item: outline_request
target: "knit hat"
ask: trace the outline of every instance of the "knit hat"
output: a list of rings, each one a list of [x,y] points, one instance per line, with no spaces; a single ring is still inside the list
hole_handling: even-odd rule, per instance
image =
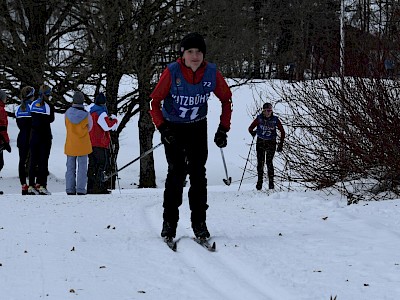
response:
[[[0,100],[4,102],[5,103],[6,102],[7,94],[2,90],[0,90]]]
[[[21,96],[22,100],[26,100],[34,96],[35,92],[35,89],[33,87],[29,86],[24,86],[26,87],[22,88],[21,92]]]
[[[73,104],[77,104],[82,105],[84,102],[84,96],[82,92],[78,91],[76,91],[73,96]]]
[[[49,96],[51,95],[52,91],[51,87],[47,86],[49,85],[43,84],[45,85],[40,86],[39,91],[39,95],[40,97],[44,95]]]
[[[262,107],[263,109],[272,108],[272,104],[270,103],[264,103]]]
[[[98,105],[102,105],[106,103],[106,99],[105,95],[101,92],[100,92],[95,99],[95,104]]]
[[[195,33],[190,33],[185,36],[182,40],[180,44],[180,55],[183,56],[184,51],[192,48],[196,48],[200,50],[203,54],[205,57],[206,51],[206,45],[203,37],[199,33],[193,32]]]

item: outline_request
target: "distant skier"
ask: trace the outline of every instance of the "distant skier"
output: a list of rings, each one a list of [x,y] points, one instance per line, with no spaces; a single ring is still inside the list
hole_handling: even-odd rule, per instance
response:
[[[274,189],[274,172],[273,159],[275,154],[275,150],[280,153],[283,149],[283,144],[285,137],[285,132],[280,120],[278,117],[273,115],[272,104],[266,103],[262,106],[263,110],[249,126],[248,130],[253,137],[257,135],[256,149],[257,155],[257,166],[258,180],[256,186],[256,190],[261,190],[264,176],[264,164],[267,164],[267,169],[269,181],[269,189]],[[276,142],[277,134],[276,128],[280,131],[280,141],[278,147]]]
[[[54,107],[50,102],[52,90],[48,85],[44,84],[39,87],[39,98],[31,103],[30,108],[32,120],[32,127],[30,143],[30,154],[31,156],[29,172],[29,180],[28,195],[51,195],[47,188],[47,178],[49,173],[48,168],[48,163],[52,142],[51,123],[55,120]]]
[[[393,79],[395,74],[394,75],[395,67],[395,63],[392,55],[389,55],[384,61],[384,65],[386,74],[386,78],[391,79]]]
[[[4,163],[3,150],[5,150],[10,153],[11,152],[10,141],[7,130],[8,128],[8,122],[7,113],[5,110],[5,105],[7,101],[7,94],[2,90],[0,90],[0,172],[4,166]],[[0,194],[3,194],[3,191],[0,191]]]
[[[18,170],[19,178],[21,185],[22,195],[28,195],[28,190],[27,179],[29,167],[29,160],[30,142],[32,126],[32,121],[30,107],[31,104],[34,99],[35,89],[30,86],[26,86],[21,89],[21,93],[20,98],[22,103],[16,107],[16,122],[19,129],[19,133],[17,139],[17,146],[19,150],[19,159]]]
[[[214,141],[218,147],[222,148],[227,145],[227,133],[230,128],[231,113],[232,111],[231,92],[223,77],[214,64],[205,61],[206,45],[203,37],[197,33],[190,33],[183,38],[180,45],[180,57],[177,61],[172,63],[164,70],[158,83],[151,95],[150,112],[154,123],[161,134],[161,140],[164,145],[166,158],[168,163],[168,172],[165,184],[164,199],[163,225],[161,235],[168,240],[175,238],[177,225],[179,218],[179,207],[182,203],[183,191],[183,183],[187,174],[189,175],[190,185],[188,193],[192,227],[194,233],[197,238],[204,239],[209,238],[210,234],[206,225],[207,195],[206,163],[208,156],[207,127],[207,102],[212,91],[221,101],[222,110],[219,126],[215,135]]]

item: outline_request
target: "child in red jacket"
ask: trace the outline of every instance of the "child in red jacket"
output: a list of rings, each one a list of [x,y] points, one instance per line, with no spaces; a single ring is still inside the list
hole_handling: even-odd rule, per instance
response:
[[[109,194],[110,192],[106,187],[103,181],[103,175],[106,170],[109,163],[109,147],[111,139],[109,130],[116,130],[118,121],[115,116],[109,117],[106,105],[106,96],[102,93],[100,93],[95,99],[95,105],[91,106],[90,112],[93,122],[93,127],[89,134],[92,146],[93,152],[89,154],[88,176],[87,189],[87,194]]]
[[[227,84],[215,64],[207,62],[204,58],[206,53],[206,45],[203,37],[197,33],[190,33],[183,38],[180,45],[180,57],[176,62],[170,63],[163,72],[157,85],[151,94],[150,112],[153,122],[161,134],[161,139],[164,145],[165,153],[168,164],[168,172],[165,186],[163,208],[163,224],[161,235],[166,240],[172,240],[176,235],[176,230],[179,217],[179,207],[182,203],[183,195],[183,183],[188,173],[190,180],[190,186],[188,194],[193,232],[197,238],[204,239],[210,238],[210,234],[206,225],[207,193],[206,163],[208,156],[207,118],[208,105],[207,103],[211,93],[214,93],[221,103],[221,110],[220,123],[214,138],[215,144],[221,148],[227,146],[227,133],[230,129],[230,125],[232,109],[231,92]]]

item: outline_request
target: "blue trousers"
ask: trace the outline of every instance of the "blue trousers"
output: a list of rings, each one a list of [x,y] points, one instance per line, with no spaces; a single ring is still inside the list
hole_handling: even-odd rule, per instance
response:
[[[79,193],[86,194],[87,175],[88,163],[88,154],[83,156],[67,156],[67,160],[66,164],[67,170],[65,175],[66,181],[66,193]]]

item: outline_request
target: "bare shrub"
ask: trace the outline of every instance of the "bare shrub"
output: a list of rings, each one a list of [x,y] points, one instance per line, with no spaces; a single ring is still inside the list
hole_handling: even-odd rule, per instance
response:
[[[350,202],[365,196],[375,199],[387,198],[392,195],[399,195],[398,186],[400,182],[400,123],[399,82],[390,80],[357,78],[330,78],[322,80],[300,82],[290,85],[274,85],[274,90],[289,109],[290,113],[286,116],[281,116],[287,130],[284,155],[291,173],[296,175],[287,176],[287,180],[300,182],[309,188],[320,189],[330,187],[338,190],[343,194],[347,196]]]

